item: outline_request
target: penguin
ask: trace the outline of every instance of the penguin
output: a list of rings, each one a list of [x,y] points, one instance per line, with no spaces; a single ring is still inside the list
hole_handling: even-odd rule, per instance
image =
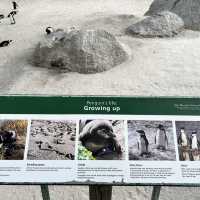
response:
[[[12,1],[13,9],[13,10],[17,10],[18,6],[19,5],[15,2],[17,1]]]
[[[14,16],[18,13],[16,12],[18,11],[14,10],[10,12],[7,17],[11,19],[10,20],[11,24],[16,24],[16,22]]]
[[[180,160],[187,161],[185,160],[189,161],[190,160],[190,156],[188,151],[189,149],[189,138],[185,131],[185,128],[183,127],[180,128],[180,133],[178,137],[178,143],[180,147],[179,149],[180,159]]]
[[[2,138],[4,144],[8,144],[12,143],[16,141],[16,138],[17,136],[15,131],[4,131],[0,133],[1,134],[1,138]]]
[[[6,17],[2,14],[0,14],[0,20],[5,18]],[[0,22],[1,24],[1,20]]]
[[[200,142],[198,138],[197,137],[197,131],[192,131],[192,134],[190,140],[190,147],[192,156],[192,160],[196,161],[199,160],[200,160],[199,149],[200,151]]]
[[[10,43],[14,40],[6,40],[1,42],[0,43],[0,47],[5,47],[10,45]]]
[[[47,35],[48,35],[54,32],[54,29],[51,27],[47,27],[45,30]]]
[[[1,137],[0,138],[1,138],[0,141],[1,142],[3,147],[4,147],[4,154],[5,156],[9,156],[13,153],[12,152],[14,149],[17,138],[17,136],[16,132],[11,130],[12,131],[4,131],[0,132]]]
[[[91,121],[84,121],[85,125],[84,127],[81,122],[79,126],[83,126],[83,127],[80,133],[79,139],[82,145],[87,149],[92,152],[93,156],[97,159],[101,159],[103,156],[106,160],[106,157],[110,159],[114,159],[115,156],[117,156],[121,155],[122,151],[121,146],[118,142],[114,133],[113,127],[111,122],[108,120],[93,120]],[[110,155],[108,156],[105,155]]]
[[[168,145],[168,138],[166,132],[166,131],[163,125],[159,124],[157,128],[157,130],[155,138],[155,144],[157,145],[157,149],[159,149],[166,150],[166,149]]]
[[[146,136],[146,132],[145,134],[144,130],[137,130],[136,132],[140,134],[140,136],[138,142],[138,150],[140,150],[140,156],[148,155],[149,153],[149,142]]]

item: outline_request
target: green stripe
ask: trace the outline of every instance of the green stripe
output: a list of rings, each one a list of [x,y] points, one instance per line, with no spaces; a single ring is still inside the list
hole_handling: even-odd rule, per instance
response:
[[[200,115],[200,98],[182,98],[164,97],[160,98],[152,97],[106,97],[102,96],[98,97],[92,96],[82,96],[84,97],[76,96],[71,97],[65,96],[0,96],[0,114],[116,114],[139,115]],[[101,109],[97,111],[93,110],[84,110],[88,104],[88,102],[111,102],[112,104],[105,106],[107,110],[101,110]],[[92,107],[99,108],[99,106],[89,106]],[[121,108],[117,111],[115,110]]]

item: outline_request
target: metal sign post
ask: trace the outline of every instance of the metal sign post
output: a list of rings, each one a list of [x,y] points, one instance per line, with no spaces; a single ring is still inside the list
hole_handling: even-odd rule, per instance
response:
[[[90,185],[89,188],[89,200],[112,200],[112,186],[100,185]],[[42,195],[43,200],[50,200],[50,197],[48,185],[41,185],[41,189]],[[162,186],[154,186],[153,189],[151,197],[151,200],[159,200],[160,193],[161,187]]]

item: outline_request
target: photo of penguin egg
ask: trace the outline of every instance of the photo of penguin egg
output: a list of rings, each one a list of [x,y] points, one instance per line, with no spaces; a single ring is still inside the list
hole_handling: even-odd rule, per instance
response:
[[[76,123],[75,121],[67,120],[60,121],[54,120],[33,120],[31,123],[31,128],[30,132],[29,145],[27,159],[30,160],[74,160],[75,150],[76,127]]]
[[[200,161],[200,121],[176,121],[176,130],[178,146],[179,156],[179,160],[184,161]]]
[[[0,120],[0,159],[3,160],[23,160],[24,158],[24,153],[26,140],[27,130],[28,121],[26,120]]]
[[[92,120],[81,120],[79,123],[79,138],[78,155],[78,159],[81,160],[121,160],[125,159],[125,148],[124,125],[124,121],[120,120],[109,120],[96,119]]]
[[[165,160],[169,160],[171,161],[176,160],[175,144],[174,139],[173,129],[172,122],[170,121],[154,121],[140,120],[136,121],[134,120],[130,120],[132,121],[128,121],[128,133],[129,155],[129,160],[160,160],[158,161]]]

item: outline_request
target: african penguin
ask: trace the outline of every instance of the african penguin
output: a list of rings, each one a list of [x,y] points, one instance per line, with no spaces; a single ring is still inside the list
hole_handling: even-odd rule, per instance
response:
[[[192,160],[196,161],[199,160],[200,160],[199,149],[200,151],[200,142],[198,138],[197,137],[197,132],[195,131],[193,131],[190,139],[190,146],[192,153]]]
[[[180,128],[180,133],[178,137],[178,144],[179,144],[181,148],[180,149],[180,159],[183,160],[188,160],[189,162],[190,158],[190,155],[188,151],[189,147],[189,140],[188,136],[185,131],[185,128],[183,127]]]
[[[10,45],[10,43],[14,40],[7,40],[0,42],[0,47],[5,47],[9,45]]]
[[[138,140],[138,148],[140,151],[140,156],[143,156],[149,154],[149,142],[146,136],[146,134],[144,130],[138,130],[135,132],[139,133],[140,136]]]
[[[180,133],[178,139],[178,144],[182,146],[183,147],[187,147],[189,144],[188,137],[186,133],[185,132],[185,128],[183,127],[181,128],[180,129]]]
[[[4,148],[5,152],[6,157],[7,156],[10,156],[15,146],[15,141],[16,143],[17,136],[15,131],[1,131],[0,134],[0,142]]]
[[[12,1],[13,9],[14,10],[16,10],[18,6],[19,5],[15,2],[17,1]]]
[[[54,32],[54,29],[51,27],[47,27],[45,30],[47,35],[48,35]]]
[[[166,150],[168,143],[168,138],[166,134],[166,131],[163,125],[159,124],[159,127],[158,125],[157,130],[155,138],[155,144],[157,145],[157,149],[159,149]]]
[[[5,16],[2,14],[0,14],[0,21],[2,18],[3,20]],[[1,24],[1,20],[0,22]]]
[[[81,124],[83,127],[81,132],[80,133],[79,139],[82,145],[90,151],[92,152],[93,156],[97,157],[100,155],[102,156],[106,154],[110,154],[110,155],[115,153],[117,154],[121,154],[122,152],[121,147],[116,138],[116,136],[113,129],[112,123],[108,120],[94,120],[90,121],[85,121],[85,127]]]

